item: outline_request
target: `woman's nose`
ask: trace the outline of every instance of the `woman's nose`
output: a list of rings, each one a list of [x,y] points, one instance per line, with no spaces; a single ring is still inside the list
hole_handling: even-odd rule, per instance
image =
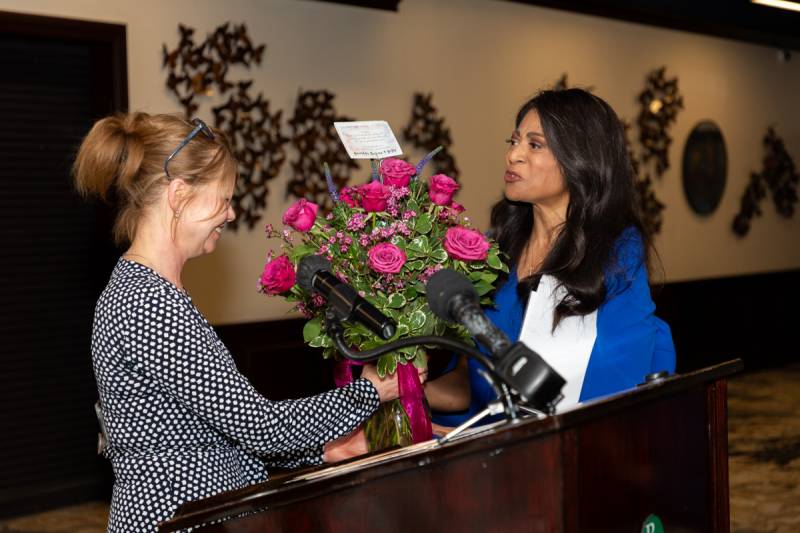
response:
[[[227,220],[228,222],[232,222],[236,217],[236,213],[232,205],[229,205],[228,207]]]
[[[523,160],[523,153],[522,148],[520,144],[515,145],[511,144],[508,148],[506,156],[507,161],[510,165],[510,163],[519,162]]]

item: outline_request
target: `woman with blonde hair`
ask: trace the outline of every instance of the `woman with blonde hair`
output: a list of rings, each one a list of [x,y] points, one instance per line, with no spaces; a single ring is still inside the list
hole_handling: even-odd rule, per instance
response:
[[[92,360],[109,439],[104,452],[111,462],[115,477],[108,529],[112,532],[154,531],[158,523],[170,517],[181,503],[267,480],[267,464],[288,467],[319,463],[366,451],[364,439],[347,437],[383,402],[397,397],[396,379],[380,379],[373,367],[365,367],[362,378],[347,386],[309,398],[274,402],[262,397],[237,370],[232,357],[183,287],[180,275],[187,260],[213,252],[226,224],[236,217],[231,205],[237,172],[236,162],[224,134],[198,120],[188,123],[176,116],[135,113],[107,117],[96,123],[81,144],[73,169],[76,187],[83,195],[114,196],[119,209],[113,230],[117,243],[127,246],[96,306],[92,339]]]

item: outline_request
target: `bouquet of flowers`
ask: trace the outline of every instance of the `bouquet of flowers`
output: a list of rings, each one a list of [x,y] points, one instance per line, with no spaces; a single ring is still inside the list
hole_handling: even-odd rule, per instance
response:
[[[472,282],[483,303],[488,303],[499,273],[509,271],[501,259],[497,244],[471,226],[462,206],[451,199],[460,186],[447,175],[437,174],[424,181],[419,179],[425,164],[436,154],[437,149],[415,165],[391,157],[372,164],[372,180],[366,184],[336,190],[326,166],[325,171],[334,208],[324,216],[314,203],[301,199],[288,208],[283,217],[284,229],[280,232],[267,224],[267,237],[281,240],[281,252],[270,251],[259,284],[259,290],[268,295],[278,295],[296,303],[296,309],[309,319],[303,330],[304,339],[310,346],[323,348],[323,356],[337,358],[334,377],[338,387],[352,381],[351,363],[338,355],[324,325],[325,301],[317,294],[309,293],[294,283],[297,263],[305,256],[316,254],[329,260],[336,275],[398,324],[394,340],[401,337],[425,335],[446,336],[472,344],[469,333],[462,327],[439,320],[428,307],[425,295],[426,282],[438,269],[449,268],[464,273]],[[400,400],[382,405],[381,409],[366,425],[365,429],[371,449],[426,440],[431,437],[430,421],[416,367],[424,368],[428,361],[421,347],[407,347],[381,356],[376,363],[379,375],[398,372]],[[344,322],[344,340],[356,350],[367,350],[386,343],[361,324]]]

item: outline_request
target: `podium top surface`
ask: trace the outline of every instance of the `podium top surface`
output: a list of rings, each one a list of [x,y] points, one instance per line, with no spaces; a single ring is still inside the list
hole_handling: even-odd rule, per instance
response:
[[[332,491],[363,483],[371,479],[444,461],[468,454],[502,448],[513,443],[539,438],[588,423],[627,409],[708,385],[726,378],[742,369],[742,362],[738,359],[689,373],[672,376],[612,395],[587,402],[557,415],[537,419],[533,417],[512,422],[499,422],[441,445],[435,440],[407,447],[360,457],[332,465],[325,465],[275,476],[263,483],[213,496],[203,500],[186,503],[180,507],[173,518],[161,524],[160,531],[171,531],[269,507],[305,500]]]

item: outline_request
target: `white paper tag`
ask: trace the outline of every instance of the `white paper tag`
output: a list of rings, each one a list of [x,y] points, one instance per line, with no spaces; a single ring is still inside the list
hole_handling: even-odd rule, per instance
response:
[[[381,159],[394,156],[402,155],[402,151],[387,121],[355,121],[353,122],[334,122],[334,126],[351,159]]]

